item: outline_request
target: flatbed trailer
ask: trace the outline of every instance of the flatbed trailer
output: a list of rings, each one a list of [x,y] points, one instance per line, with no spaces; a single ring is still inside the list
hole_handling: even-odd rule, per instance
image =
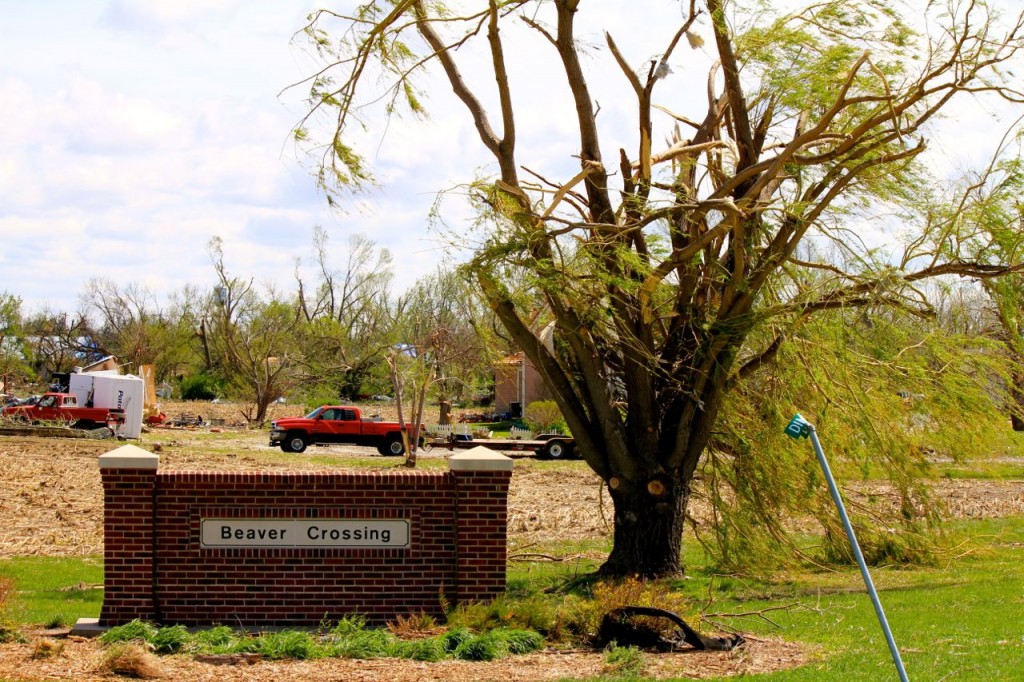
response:
[[[467,438],[457,436],[453,437],[436,439],[430,444],[435,447],[446,447],[451,450],[457,449],[468,449],[480,446],[499,451],[526,452],[533,452],[539,457],[547,459],[568,459],[577,457],[574,439],[570,436],[564,436],[559,434],[542,435],[535,439]]]

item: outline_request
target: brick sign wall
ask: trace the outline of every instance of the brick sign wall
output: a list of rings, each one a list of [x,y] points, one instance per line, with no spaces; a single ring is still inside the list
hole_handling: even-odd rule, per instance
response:
[[[354,473],[318,472],[159,472],[157,457],[130,445],[100,457],[105,496],[105,596],[99,625],[120,625],[135,618],[190,625],[223,624],[254,626],[313,626],[346,614],[360,613],[374,624],[415,612],[440,615],[443,603],[492,599],[504,592],[507,496],[512,460],[481,448],[452,456],[448,472],[402,471]]]

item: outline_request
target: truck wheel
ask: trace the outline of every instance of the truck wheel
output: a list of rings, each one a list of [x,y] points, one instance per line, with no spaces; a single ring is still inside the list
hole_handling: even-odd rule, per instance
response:
[[[393,435],[388,437],[385,442],[383,455],[388,456],[400,456],[404,454],[405,448],[401,436],[397,435]]]
[[[542,452],[545,457],[551,459],[566,459],[570,457],[570,447],[566,442],[559,440],[550,440],[544,447]]]
[[[81,419],[72,424],[72,428],[77,429],[86,430],[90,430],[96,428],[96,425],[94,421],[86,419]]]
[[[281,443],[281,448],[283,452],[302,453],[306,448],[306,440],[303,434],[296,432],[287,434],[285,438]]]

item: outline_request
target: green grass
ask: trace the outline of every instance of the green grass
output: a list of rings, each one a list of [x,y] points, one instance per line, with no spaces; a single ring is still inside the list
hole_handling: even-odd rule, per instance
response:
[[[929,569],[872,569],[872,575],[909,677],[915,680],[1011,680],[1024,669],[1024,570],[1024,518],[960,523],[950,527],[952,538],[968,543],[959,547],[967,555],[952,557],[944,567]],[[895,666],[858,570],[848,569],[839,572],[792,574],[771,583],[735,580],[719,581],[717,612],[748,612],[795,603],[793,608],[765,613],[776,625],[757,619],[717,619],[746,631],[819,645],[820,660],[798,669],[753,677],[760,680],[896,680]],[[707,574],[699,581],[703,587],[714,584],[715,578]],[[687,591],[700,592],[697,585],[687,585]]]
[[[933,476],[937,478],[962,479],[1018,480],[1024,479],[1024,459],[1019,462],[1007,461],[984,461],[980,462],[937,464],[933,466]]]
[[[871,571],[910,677],[915,680],[1010,680],[1015,671],[1024,670],[1024,517],[1006,519],[962,522],[947,526],[950,548],[946,563],[936,568],[876,568]],[[719,614],[763,611],[768,619],[715,616],[712,620],[749,633],[807,643],[818,651],[818,659],[803,668],[754,677],[765,680],[892,680],[895,674],[889,651],[856,568],[833,571],[792,571],[767,579],[717,575],[689,542],[687,556],[689,578],[671,583],[672,590],[689,598],[696,611],[713,596],[709,611]],[[90,587],[103,581],[99,559],[23,558],[0,561],[0,575],[14,579],[18,592],[8,607],[8,617],[23,625],[70,624],[79,617],[98,616],[103,591]],[[510,563],[508,597],[504,603],[460,616],[473,624],[544,618],[544,600],[551,609],[589,594],[587,573],[597,567],[606,544],[589,541],[532,546],[527,550],[567,560]],[[421,649],[400,648],[377,634],[336,641],[332,655],[403,655],[431,660],[437,657],[439,645],[421,645]],[[317,655],[306,640],[279,637],[259,645],[267,655]],[[462,656],[487,658],[502,650],[486,640],[464,648]],[[165,651],[182,647],[178,632],[165,634]],[[629,674],[617,678],[644,679],[629,666]],[[243,645],[224,643],[219,646],[230,650]]]
[[[99,557],[77,558],[20,557],[0,560],[0,575],[14,581],[16,592],[13,599],[6,607],[6,614],[9,619],[23,625],[40,626],[70,626],[83,617],[98,617],[103,599],[103,572],[102,561]]]

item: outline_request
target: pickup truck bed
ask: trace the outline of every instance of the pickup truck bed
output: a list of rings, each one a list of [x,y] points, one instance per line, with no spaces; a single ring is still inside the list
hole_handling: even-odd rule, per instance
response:
[[[375,447],[381,455],[399,456],[405,453],[405,447],[402,435],[402,426],[396,422],[363,419],[359,408],[346,406],[321,406],[304,417],[280,418],[272,422],[269,437],[269,444],[280,448],[283,452],[302,453],[308,445],[346,444]]]

